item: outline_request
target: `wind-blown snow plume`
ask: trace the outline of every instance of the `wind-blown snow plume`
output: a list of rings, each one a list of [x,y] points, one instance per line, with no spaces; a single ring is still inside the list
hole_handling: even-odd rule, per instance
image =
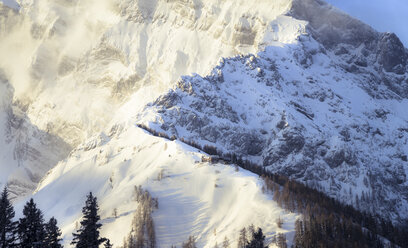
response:
[[[88,1],[20,0],[16,8],[10,0],[0,3],[0,133],[2,140],[0,154],[1,183],[14,185],[14,194],[21,196],[33,190],[40,180],[35,196],[44,209],[58,203],[47,212],[61,218],[66,242],[69,238],[80,211],[81,198],[92,189],[101,200],[107,236],[118,245],[123,239],[112,232],[118,227],[131,226],[131,213],[137,206],[128,199],[134,186],[141,185],[159,199],[161,208],[153,213],[157,229],[158,243],[167,246],[187,239],[189,230],[198,235],[200,246],[209,246],[222,241],[214,233],[214,228],[231,237],[235,231],[249,224],[263,225],[269,237],[279,231],[273,224],[277,215],[287,216],[283,232],[293,231],[294,216],[284,214],[260,192],[261,185],[252,174],[238,173],[228,166],[211,166],[200,162],[199,153],[182,144],[149,136],[135,126],[141,124],[179,138],[191,139],[203,145],[214,145],[222,152],[234,152],[274,171],[307,183],[332,196],[365,210],[377,212],[397,222],[408,218],[407,164],[408,114],[405,108],[408,96],[407,51],[395,34],[377,32],[365,24],[342,13],[320,0],[237,1],[163,0],[92,0]],[[248,202],[246,197],[253,197],[252,212],[240,209]],[[121,217],[115,220],[108,215],[117,207]],[[170,177],[160,181],[154,180],[164,170]],[[185,208],[185,222],[179,221],[181,207]]]

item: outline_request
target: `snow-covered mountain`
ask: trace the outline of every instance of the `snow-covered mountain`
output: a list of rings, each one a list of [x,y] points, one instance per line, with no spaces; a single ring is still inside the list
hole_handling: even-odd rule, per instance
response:
[[[267,196],[261,194],[261,184],[254,175],[222,165],[212,166],[201,162],[199,152],[176,141],[172,142],[143,133],[136,125],[143,124],[155,130],[199,143],[216,146],[219,151],[236,153],[270,170],[304,182],[342,201],[400,222],[408,218],[408,109],[407,50],[394,34],[378,32],[320,0],[239,1],[195,0],[116,0],[82,1],[21,0],[0,2],[0,133],[2,140],[0,154],[0,186],[8,182],[15,196],[23,196],[34,190],[42,177],[34,196],[41,206],[62,221],[63,231],[68,241],[80,212],[83,198],[88,191],[93,190],[100,200],[105,224],[104,233],[119,245],[126,234],[113,231],[118,225],[130,227],[132,211],[137,207],[130,197],[134,185],[143,185],[164,205],[155,213],[158,224],[159,243],[165,247],[185,240],[188,236],[183,227],[198,235],[200,247],[221,242],[225,235],[233,238],[239,228],[251,223],[263,225],[269,237],[279,231],[290,232],[293,228],[294,216],[285,215]],[[278,215],[286,216],[284,230],[277,229],[273,222]],[[253,197],[253,211],[241,210],[247,197]],[[162,169],[170,176],[161,181],[154,180]],[[178,209],[188,211],[186,222],[177,222],[182,213]],[[109,218],[114,207],[119,210],[120,218]],[[171,229],[173,221],[180,224]]]
[[[311,185],[348,204],[355,204],[363,209],[383,214],[399,221],[407,216],[407,142],[408,100],[400,97],[387,89],[377,90],[361,88],[367,87],[365,77],[360,78],[342,68],[333,52],[322,53],[313,55],[313,63],[305,68],[297,59],[290,59],[296,54],[304,57],[304,51],[297,46],[285,47],[270,47],[256,56],[240,56],[224,60],[214,69],[213,73],[205,77],[197,75],[183,78],[172,90],[146,106],[145,111],[139,113],[136,121],[168,135],[195,141],[202,145],[213,145],[226,154],[232,152],[246,157],[276,173],[286,175]],[[380,99],[370,95],[373,93],[380,95]]]
[[[182,75],[192,73],[208,73],[221,57],[227,57],[242,53],[256,53],[271,42],[272,38],[291,42],[296,33],[302,30],[292,18],[281,16],[283,24],[289,27],[278,33],[272,31],[268,20],[273,20],[290,9],[291,1],[280,1],[272,5],[265,2],[253,3],[246,1],[236,2],[202,1],[152,1],[148,0],[136,1],[49,1],[18,1],[19,8],[12,8],[11,1],[4,1],[0,8],[0,66],[6,79],[14,90],[13,99],[14,106],[23,111],[29,120],[35,127],[61,139],[70,146],[74,147],[104,128],[118,109],[135,92],[144,90],[143,98],[139,99],[141,106],[153,100],[168,89]],[[7,161],[9,168],[18,166],[16,160]],[[50,161],[43,166],[51,168],[56,164]]]
[[[206,76],[197,75],[184,77],[168,92],[146,106],[145,110],[138,114],[137,121],[169,135],[215,146],[225,153],[232,152],[249,158],[273,171],[307,183],[346,203],[389,217],[394,220],[404,221],[408,215],[407,167],[408,113],[406,108],[408,104],[407,51],[395,35],[387,33],[382,34],[319,1],[294,1],[289,15],[309,22],[304,32],[297,32],[296,42],[292,44],[277,42],[256,55],[238,56],[224,59]]]

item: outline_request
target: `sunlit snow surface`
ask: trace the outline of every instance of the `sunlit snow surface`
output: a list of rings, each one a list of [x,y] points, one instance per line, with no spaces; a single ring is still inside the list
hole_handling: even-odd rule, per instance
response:
[[[7,0],[8,6],[0,5],[0,81],[6,82],[12,90],[8,94],[7,110],[13,105],[14,111],[9,111],[8,118],[0,129],[7,129],[14,115],[20,115],[30,127],[24,130],[17,125],[17,134],[11,134],[0,150],[1,167],[6,167],[0,178],[0,185],[10,182],[17,187],[11,191],[15,195],[23,195],[30,192],[46,170],[53,167],[57,161],[65,158],[69,150],[103,130],[122,105],[127,102],[133,93],[143,91],[135,108],[140,108],[167,90],[182,75],[194,73],[208,73],[220,58],[250,52],[255,53],[275,42],[294,43],[300,33],[304,33],[306,23],[283,15],[289,11],[292,2],[285,0],[280,0],[271,5],[265,1],[160,1],[142,0],[138,1],[100,0],[83,1],[25,0],[18,1],[21,10],[17,11],[9,8],[11,0]],[[38,137],[24,136],[37,129],[44,134],[46,140],[60,139],[60,145],[52,145],[58,142],[48,142],[51,147],[65,147],[59,151],[55,151],[36,145],[40,142]],[[41,163],[43,169],[38,170],[31,163]],[[26,154],[32,155],[31,150],[36,150],[35,156],[22,156]],[[19,138],[22,131],[24,139]],[[57,156],[48,157],[49,153]]]
[[[309,45],[300,49],[297,45],[287,45],[283,47],[270,47],[256,56],[247,56],[230,58],[221,61],[211,74],[204,76],[196,75],[183,77],[178,84],[166,94],[146,106],[144,111],[137,114],[136,122],[149,126],[158,131],[195,141],[202,145],[206,144],[218,147],[222,151],[245,155],[274,172],[287,175],[310,184],[318,184],[325,193],[348,204],[355,204],[355,195],[376,194],[378,201],[366,202],[363,208],[389,217],[396,220],[408,215],[407,193],[406,189],[408,169],[404,156],[408,148],[406,126],[408,122],[407,99],[401,99],[383,86],[378,86],[374,94],[382,95],[380,100],[373,96],[367,77],[360,75],[366,72],[375,72],[369,67],[360,69],[360,74],[348,73],[342,66],[337,56],[332,53],[317,53],[309,58],[314,62],[305,68],[295,56],[301,59],[307,56],[308,51],[322,49],[313,39],[303,43]],[[339,158],[339,162],[332,163],[332,158]],[[290,148],[299,145],[299,151]],[[283,120],[284,126],[279,126]]]
[[[176,130],[179,137],[187,137],[204,144],[214,144],[224,151],[239,150],[244,142],[233,146],[227,132],[221,133],[221,139],[211,141],[211,137],[186,128],[178,118],[208,117],[210,125],[207,130],[254,129],[267,144],[261,154],[248,156],[260,163],[279,146],[283,131],[276,128],[283,115],[287,130],[300,127],[310,145],[322,144],[320,138],[325,140],[324,148],[329,155],[341,149],[356,152],[359,160],[352,166],[344,162],[333,169],[326,164],[324,155],[303,163],[304,151],[288,155],[269,169],[283,172],[296,168],[291,175],[305,181],[315,181],[330,195],[351,204],[354,198],[348,195],[350,188],[356,195],[374,189],[392,209],[383,204],[384,212],[396,218],[407,216],[406,191],[408,170],[406,166],[407,134],[407,101],[388,88],[403,89],[407,77],[378,70],[377,55],[366,47],[352,46],[362,38],[380,37],[376,31],[321,2],[312,0],[248,1],[209,1],[95,0],[85,1],[21,0],[19,10],[11,8],[14,2],[7,0],[0,4],[0,167],[0,187],[7,183],[13,187],[13,197],[17,195],[17,214],[41,179],[34,197],[48,219],[54,215],[59,221],[63,231],[65,244],[69,243],[87,193],[92,190],[99,199],[104,227],[102,232],[118,246],[130,229],[132,213],[137,207],[132,198],[133,187],[140,184],[159,199],[159,208],[154,214],[159,245],[165,247],[182,242],[191,234],[198,237],[199,247],[220,244],[225,236],[236,242],[238,229],[251,223],[264,229],[269,239],[278,232],[289,232],[288,241],[292,240],[294,217],[277,207],[269,195],[261,194],[261,182],[255,175],[226,166],[201,163],[200,153],[178,142],[153,137],[136,127],[136,123],[148,124],[163,131]],[[236,122],[230,122],[217,107],[224,101],[237,115]],[[177,104],[158,104],[161,98],[173,92],[179,96]],[[334,40],[336,44],[344,42],[343,50],[326,50],[322,44],[329,44]],[[367,67],[352,64],[362,55],[368,62]],[[179,111],[194,109],[195,115],[173,115]],[[276,227],[275,221],[280,215],[284,220],[283,230]],[[343,128],[350,131],[352,143],[341,134]],[[157,174],[163,169],[167,177],[157,182]],[[114,207],[118,209],[119,219],[111,218]],[[374,186],[364,183],[364,177],[371,177]],[[304,114],[314,113],[313,121]],[[250,52],[253,56],[235,57]],[[214,100],[207,110],[208,99]]]
[[[262,193],[263,181],[256,175],[242,170],[236,171],[234,167],[226,165],[201,163],[202,154],[195,149],[177,141],[171,141],[155,137],[134,126],[129,126],[120,126],[110,136],[102,134],[76,149],[69,158],[52,169],[40,184],[34,196],[40,208],[44,210],[47,217],[55,216],[60,222],[64,236],[64,243],[69,243],[76,221],[80,220],[80,210],[83,206],[86,194],[91,190],[98,197],[103,223],[102,235],[106,235],[116,245],[121,244],[125,235],[130,231],[133,213],[137,206],[132,194],[135,186],[141,185],[159,200],[159,208],[153,215],[158,243],[158,247],[169,247],[173,244],[178,246],[191,235],[197,236],[198,247],[213,247],[217,241],[220,246],[226,235],[236,246],[239,229],[252,224],[262,227],[269,240],[278,232],[286,233],[290,242],[293,237],[294,223],[296,215],[287,213],[274,202],[271,195]],[[276,227],[276,219],[280,216],[284,223],[282,228]],[[162,169],[165,177],[160,181],[156,178]],[[118,210],[118,218],[112,218],[114,207]],[[22,204],[16,209],[19,213]]]

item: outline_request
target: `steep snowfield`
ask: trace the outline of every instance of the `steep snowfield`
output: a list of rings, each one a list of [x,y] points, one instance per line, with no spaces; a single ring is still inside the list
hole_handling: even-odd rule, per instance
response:
[[[263,1],[152,1],[148,0],[132,1],[54,1],[34,0],[32,1],[20,1],[21,8],[19,12],[7,11],[7,7],[1,7],[5,14],[1,21],[0,66],[5,72],[16,92],[16,97],[27,109],[27,114],[39,128],[58,135],[71,145],[77,145],[86,138],[102,129],[110,121],[110,117],[129,96],[143,86],[150,85],[155,97],[181,75],[193,73],[207,73],[221,57],[236,55],[240,53],[255,52],[274,41],[293,42],[298,33],[305,32],[305,22],[279,16],[288,12],[292,1],[280,0],[273,4]]]
[[[289,11],[292,1],[280,0],[271,5],[266,1],[153,1],[149,0],[129,1],[106,0],[90,1],[18,0],[19,9],[13,8],[18,3],[8,0],[0,3],[0,68],[4,73],[5,78],[13,87],[12,104],[24,113],[28,121],[40,131],[56,136],[73,148],[86,139],[103,130],[114,114],[129,98],[133,93],[143,90],[143,96],[139,101],[142,107],[167,90],[170,85],[182,75],[193,73],[208,73],[220,58],[250,52],[254,53],[275,42],[293,43],[300,33],[304,33],[306,23],[283,15]],[[43,162],[45,168],[52,168],[55,164],[55,158]],[[7,160],[8,167],[18,167],[17,159]],[[57,160],[65,158],[61,155]]]
[[[110,132],[101,134],[75,149],[67,159],[61,162],[47,174],[40,184],[34,195],[35,200],[48,217],[54,216],[60,221],[66,245],[70,242],[75,223],[80,217],[80,212],[87,193],[91,190],[98,197],[103,226],[102,234],[111,239],[115,245],[120,245],[131,228],[133,213],[137,206],[133,198],[134,186],[141,185],[151,193],[153,197],[158,197],[159,207],[153,215],[158,243],[158,247],[169,247],[173,244],[178,246],[191,235],[197,236],[198,247],[213,247],[217,241],[220,245],[226,236],[235,244],[240,229],[251,224],[262,227],[269,240],[278,232],[287,233],[288,241],[292,240],[296,215],[287,213],[271,200],[271,195],[262,193],[262,180],[256,175],[242,170],[236,171],[234,167],[225,165],[201,163],[202,154],[195,149],[177,141],[170,141],[160,138],[154,137],[133,125],[114,125]],[[284,223],[282,228],[276,227],[276,219],[280,216]],[[114,207],[118,212],[118,218],[112,218]],[[157,180],[160,172],[164,175],[163,179]],[[18,213],[21,207],[21,203],[17,208]]]
[[[235,152],[278,172],[307,183],[346,203],[401,221],[408,217],[407,145],[408,135],[408,114],[406,109],[408,96],[407,51],[394,34],[381,33],[333,8],[320,0],[237,1],[233,0],[139,0],[135,1],[103,0],[78,1],[64,0],[17,0],[18,9],[12,0],[2,0],[0,8],[0,186],[9,183],[16,195],[23,196],[32,191],[43,177],[34,196],[48,217],[55,215],[60,221],[68,244],[86,194],[91,190],[99,197],[105,226],[103,232],[119,245],[130,225],[136,204],[131,198],[133,187],[140,184],[159,199],[159,209],[154,214],[159,242],[163,247],[185,240],[189,234],[198,235],[200,246],[218,244],[226,235],[235,242],[237,230],[252,223],[260,226],[271,236],[277,232],[292,232],[295,216],[286,214],[261,192],[261,183],[254,175],[221,165],[200,164],[200,153],[179,143],[153,137],[134,127],[138,123],[147,124],[156,129],[204,144],[211,144],[225,152]],[[278,230],[273,222],[280,214],[285,220],[284,230]],[[160,181],[155,180],[162,169],[169,176]],[[120,218],[111,218],[114,207],[119,209]],[[112,123],[125,123],[116,125],[108,132],[103,132]],[[19,201],[19,213],[24,202]]]

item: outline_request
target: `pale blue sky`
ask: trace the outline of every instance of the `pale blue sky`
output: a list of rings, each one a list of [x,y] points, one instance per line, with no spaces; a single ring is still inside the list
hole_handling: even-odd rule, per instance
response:
[[[370,25],[380,32],[393,32],[397,34],[406,47],[408,47],[408,0],[325,0],[329,3],[337,7],[345,12]]]

